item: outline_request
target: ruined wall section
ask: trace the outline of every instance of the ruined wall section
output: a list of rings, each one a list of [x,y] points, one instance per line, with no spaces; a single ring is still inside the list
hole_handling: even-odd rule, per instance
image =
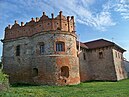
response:
[[[88,63],[89,57],[87,51],[89,49],[83,48],[81,48],[81,53],[79,55],[79,62],[80,66],[79,64],[80,72],[80,78],[81,82],[85,82],[86,81],[91,80],[91,75],[90,64]]]
[[[109,46],[109,47],[98,48],[94,49],[88,51],[89,60],[88,62],[90,66],[91,70],[91,73],[89,74],[92,74],[92,80],[109,80],[116,81],[117,79],[116,75],[115,68],[113,61],[112,51],[112,47]]]
[[[56,30],[58,31],[44,32],[42,32],[31,37],[18,38],[17,40],[13,39],[4,41],[3,56],[4,71],[8,74],[10,79],[10,83],[26,83],[39,84],[58,85],[76,84],[80,83],[79,67],[79,63],[77,55],[76,42],[76,35],[73,33],[60,31]],[[61,41],[65,43],[65,51],[59,52],[56,51],[56,43],[57,41]],[[67,78],[61,75],[61,69],[63,66],[66,67],[64,66],[68,67],[69,71],[69,75]],[[19,45],[20,45],[20,56],[16,56],[16,46]],[[40,49],[40,44],[44,44],[44,53],[41,54]],[[34,74],[33,68],[34,69],[35,67],[38,71],[38,75],[36,77]]]
[[[32,59],[32,63],[33,63],[31,67],[34,68],[38,68],[39,72],[39,75],[33,78],[35,83],[43,84],[56,85],[61,85],[76,84],[80,83],[79,68],[79,66],[76,47],[76,38],[75,34],[70,33],[66,33],[62,31],[54,31],[56,32],[46,33],[48,34],[41,33],[44,35],[37,35],[33,36],[33,45],[35,45],[36,46],[32,49],[35,51]],[[57,52],[56,49],[56,43],[57,41],[61,41],[65,43],[65,51],[61,52]],[[64,66],[68,67],[69,71],[69,77],[67,77],[67,78],[61,75],[61,69],[63,66],[66,67]],[[40,53],[39,43],[40,43],[43,42],[45,47],[44,54],[40,54],[39,51]]]
[[[25,83],[32,82],[31,79],[31,54],[32,56],[31,50],[32,46],[30,44],[32,43],[30,43],[31,41],[27,38],[21,38],[21,39],[10,41],[6,41],[3,46],[3,59],[2,61],[4,66],[3,67],[4,72],[8,74],[9,75],[9,79],[10,83]],[[16,56],[16,46],[17,46],[20,45],[20,56]]]
[[[127,78],[127,72],[125,71],[125,67],[124,63],[123,59],[124,61],[123,56],[123,52],[122,52],[116,48],[114,48],[112,49],[113,55],[113,59],[115,60],[113,60],[115,68],[117,79],[117,80],[121,80]]]
[[[73,15],[70,19],[69,15],[66,19],[66,17],[62,15],[62,11],[60,11],[58,16],[54,18],[54,14],[52,14],[52,19],[45,15],[45,12],[43,12],[43,16],[39,20],[39,18],[34,19],[34,18],[29,22],[24,25],[23,21],[22,23],[21,21],[21,27],[15,20],[15,24],[11,27],[10,24],[5,30],[5,37],[3,41],[3,51],[4,49],[3,55],[3,59],[4,69],[5,73],[9,74],[10,79],[10,83],[27,83],[38,84],[59,85],[63,85],[76,84],[80,83],[79,67],[79,63],[77,55],[76,40],[75,28],[74,23],[74,19]],[[16,54],[16,48],[19,44],[20,48],[20,54],[18,57]],[[41,48],[42,46],[44,51],[41,52]],[[62,50],[57,50],[57,49],[61,49]]]
[[[26,37],[31,36],[38,33],[43,32],[55,30],[67,31],[73,33],[75,32],[75,28],[74,19],[73,15],[70,19],[69,15],[66,19],[66,17],[62,15],[62,11],[60,11],[58,16],[54,18],[54,14],[51,14],[52,18],[49,18],[46,14],[45,16],[45,12],[43,12],[43,16],[39,18],[36,18],[36,21],[33,17],[30,22],[27,22],[24,26],[24,24],[22,21],[20,26],[16,20],[14,24],[13,26],[12,24],[12,28],[10,24],[9,26],[5,28],[5,38],[4,38],[5,40],[14,39],[21,37]]]

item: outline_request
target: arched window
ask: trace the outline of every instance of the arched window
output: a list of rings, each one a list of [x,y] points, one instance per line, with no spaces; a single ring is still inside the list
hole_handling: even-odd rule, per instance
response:
[[[69,70],[68,66],[62,66],[61,69],[61,76],[63,76],[67,78],[69,77]]]
[[[33,77],[39,76],[38,75],[38,69],[37,68],[33,68]]]
[[[61,51],[65,51],[65,43],[60,41],[57,41],[56,44],[56,51],[60,52]]]

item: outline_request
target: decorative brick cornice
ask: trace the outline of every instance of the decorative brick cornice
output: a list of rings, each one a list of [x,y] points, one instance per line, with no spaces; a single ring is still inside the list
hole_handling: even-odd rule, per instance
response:
[[[74,18],[72,15],[71,19],[69,15],[66,19],[66,17],[62,15],[62,11],[60,11],[58,16],[54,18],[54,14],[53,13],[51,14],[52,18],[49,18],[45,13],[44,11],[43,14],[40,18],[36,17],[36,19],[32,18],[31,17],[31,21],[30,21],[25,24],[23,23],[25,22],[21,22],[21,25],[18,24],[18,20],[17,22],[16,19],[14,25],[10,26],[12,25],[7,25],[9,26],[5,28],[5,36],[4,40],[13,39],[20,37],[25,37],[32,36],[32,35],[45,31],[43,32],[48,31],[53,31],[57,30],[66,31],[69,33],[75,33],[75,27]]]

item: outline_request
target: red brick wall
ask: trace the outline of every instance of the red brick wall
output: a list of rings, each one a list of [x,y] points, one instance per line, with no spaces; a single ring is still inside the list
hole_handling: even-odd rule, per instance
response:
[[[43,16],[38,20],[34,20],[32,17],[32,20],[24,25],[22,24],[21,23],[21,27],[17,22],[16,20],[15,23],[11,28],[10,26],[6,27],[5,32],[5,39],[14,39],[20,37],[27,36],[25,37],[30,36],[31,36],[37,33],[39,33],[43,31],[46,32],[44,31],[58,30],[72,32],[74,32],[75,27],[74,24],[74,19],[73,15],[70,19],[69,15],[67,18],[61,14],[63,13],[61,11],[58,16],[54,18],[55,17],[50,18],[43,13]]]

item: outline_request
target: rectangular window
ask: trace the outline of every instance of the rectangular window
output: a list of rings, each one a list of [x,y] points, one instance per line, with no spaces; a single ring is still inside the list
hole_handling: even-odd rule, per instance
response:
[[[16,47],[16,56],[20,56],[20,45],[19,45],[17,46]]]
[[[37,68],[33,68],[33,77],[39,76],[38,75],[38,69]]]
[[[103,58],[103,52],[99,52],[99,57],[100,59]]]
[[[116,56],[117,59],[117,52],[115,52]]]
[[[118,53],[118,57],[120,58],[120,53]]]
[[[40,53],[43,54],[44,54],[44,45],[41,45],[40,48]]]
[[[123,59],[123,54],[121,54],[121,59]]]
[[[64,42],[57,42],[56,45],[56,51],[64,51]]]
[[[86,60],[86,57],[84,52],[83,55],[83,59]]]

